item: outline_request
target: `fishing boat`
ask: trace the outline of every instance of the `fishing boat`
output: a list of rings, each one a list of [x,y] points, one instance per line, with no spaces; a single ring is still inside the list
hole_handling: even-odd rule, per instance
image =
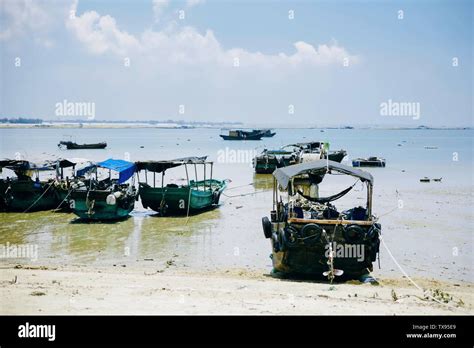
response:
[[[328,159],[337,162],[341,162],[347,154],[346,150],[329,151],[329,143],[321,141],[315,141],[311,142],[308,142],[293,144],[294,147],[299,148],[299,163],[308,162],[323,159]]]
[[[261,137],[272,137],[277,134],[275,133],[277,132],[272,132],[272,130],[270,129],[255,129],[251,132],[256,133],[261,133],[264,135]]]
[[[265,149],[262,153],[253,159],[253,165],[257,174],[271,174],[275,169],[295,164],[325,159],[329,156],[329,160],[337,162],[341,162],[347,154],[345,150],[332,151],[328,151],[326,143],[322,142],[306,142],[287,145],[277,150],[269,150]]]
[[[298,158],[297,154],[294,150],[282,148],[278,150],[270,150],[264,149],[262,153],[253,159],[253,165],[257,174],[271,174],[277,168],[284,167],[293,164],[298,163]]]
[[[386,163],[385,159],[383,158],[373,157],[369,157],[367,158],[358,158],[353,160],[352,162],[352,166],[355,167],[385,167]]]
[[[221,194],[227,185],[227,180],[221,180],[213,179],[213,162],[207,161],[207,157],[188,157],[178,159],[162,161],[149,161],[137,162],[136,165],[139,177],[139,195],[144,208],[149,208],[157,212],[162,216],[169,215],[187,215],[215,207],[218,205]],[[186,174],[186,181],[181,185],[174,183],[169,183],[165,184],[165,173],[168,169],[183,166]],[[198,166],[202,169],[203,175],[203,180],[198,180]],[[148,182],[148,172],[153,173],[152,186]],[[156,173],[161,174],[161,182],[157,184]],[[190,170],[194,172],[195,180],[190,180]],[[140,172],[144,172],[144,182],[140,177]]]
[[[273,190],[273,208],[269,217],[262,218],[264,236],[271,241],[272,252],[271,256],[275,275],[308,275],[318,277],[325,277],[332,282],[336,276],[347,278],[371,279],[369,272],[373,270],[373,263],[377,257],[379,250],[381,227],[372,213],[373,178],[370,173],[332,161],[320,160],[277,169],[273,174],[274,181]],[[348,194],[359,181],[365,186],[367,194],[366,207],[359,206],[340,212],[333,203]],[[354,183],[340,192],[323,198],[319,194],[319,186],[327,175],[337,176],[338,180],[350,177],[355,179]]]
[[[28,212],[54,209],[60,207],[62,203],[62,184],[64,181],[63,172],[64,168],[74,167],[75,163],[65,159],[58,159],[35,163],[24,160],[6,160],[0,161],[0,171],[7,169],[11,170],[14,174],[12,177],[8,176],[4,179],[0,179],[0,206],[3,210],[10,211]],[[42,179],[43,173],[48,173],[50,177],[46,180]]]
[[[261,138],[265,135],[261,132],[257,132],[241,130],[229,130],[229,131],[228,135],[221,134],[220,137],[221,137],[225,140],[261,140]]]
[[[136,170],[135,163],[112,158],[105,161],[97,163],[77,171],[77,176],[82,178],[75,186],[70,195],[69,204],[74,213],[81,218],[87,220],[117,220],[126,218],[133,209],[135,201],[138,193],[134,185],[134,174]],[[99,172],[105,172],[109,173],[107,177],[103,178],[99,176]],[[112,177],[112,172],[118,173],[118,177]],[[131,182],[127,181],[132,178]]]
[[[74,142],[70,141],[60,141],[60,142],[57,147],[65,147],[69,150],[74,149],[103,149],[107,147],[107,143],[105,142],[94,143],[88,144],[78,144]]]

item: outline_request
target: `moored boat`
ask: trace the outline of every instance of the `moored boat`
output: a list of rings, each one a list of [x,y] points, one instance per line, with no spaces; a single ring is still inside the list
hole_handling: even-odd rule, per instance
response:
[[[60,141],[60,142],[57,147],[65,147],[70,150],[73,149],[103,149],[107,147],[107,143],[105,142],[94,143],[88,144],[78,144],[74,142],[70,141]]]
[[[74,188],[71,193],[69,202],[71,208],[76,215],[83,219],[90,220],[117,220],[126,218],[133,209],[135,201],[137,198],[137,191],[134,185],[133,178],[136,168],[134,163],[117,159],[108,159],[108,160],[94,164],[78,171],[77,176],[85,176],[76,183]],[[100,170],[108,170],[108,177],[104,179],[100,179],[98,173]],[[118,177],[112,178],[112,171],[118,173]],[[131,177],[133,182],[127,182]],[[86,179],[85,175],[90,177]]]
[[[369,157],[367,158],[359,158],[352,160],[352,166],[355,167],[385,167],[386,163],[385,159],[376,157]]]
[[[257,133],[261,133],[263,134],[262,137],[272,137],[277,134],[275,133],[277,132],[272,132],[272,130],[270,129],[255,129],[251,132]]]
[[[140,173],[139,174],[139,194],[142,204],[145,208],[149,208],[157,212],[162,216],[169,215],[186,215],[198,212],[218,206],[220,196],[227,185],[227,181],[213,179],[212,174],[213,163],[206,160],[207,157],[188,157],[173,160],[159,161],[144,161],[136,163],[138,172],[144,171],[144,175],[145,181],[140,181]],[[186,174],[186,181],[181,185],[174,183],[169,183],[165,184],[165,173],[168,169],[183,166]],[[203,179],[198,181],[198,165],[203,169]],[[153,176],[152,185],[148,184],[148,172],[152,172]],[[156,173],[161,174],[161,181],[157,186]],[[189,170],[195,174],[195,180],[191,180]]]
[[[64,168],[74,167],[76,163],[63,159],[59,159],[35,163],[24,160],[8,160],[0,161],[0,170],[7,169],[11,170],[15,176],[0,179],[0,209],[8,211],[29,212],[54,209],[60,207],[62,203],[61,187],[64,182],[63,172]],[[48,179],[40,178],[44,173],[50,174]]]
[[[297,154],[292,150],[283,148],[278,150],[270,150],[264,149],[262,153],[253,159],[253,165],[257,174],[271,174],[277,168],[284,167],[298,162]]]
[[[261,140],[261,138],[265,135],[261,132],[257,132],[241,130],[229,130],[229,131],[228,135],[221,134],[220,137],[221,137],[225,140]]]
[[[270,214],[271,218],[266,217],[262,218],[264,235],[271,240],[273,269],[276,274],[291,275],[309,275],[317,277],[326,277],[331,281],[337,276],[348,278],[370,279],[367,274],[374,269],[372,263],[376,260],[379,250],[381,227],[372,213],[373,178],[371,174],[333,161],[321,160],[277,169],[273,174],[274,179],[273,208]],[[356,207],[340,212],[332,203],[346,195],[359,181],[365,184],[367,193],[366,207]],[[328,174],[353,176],[356,180],[352,185],[340,192],[327,197],[320,197],[319,192],[319,185]]]

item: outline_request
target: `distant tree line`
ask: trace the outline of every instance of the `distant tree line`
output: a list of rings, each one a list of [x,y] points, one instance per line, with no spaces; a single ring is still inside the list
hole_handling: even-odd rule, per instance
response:
[[[44,121],[42,119],[30,118],[23,118],[19,117],[21,118],[0,118],[0,123],[7,123],[26,124],[40,124]]]

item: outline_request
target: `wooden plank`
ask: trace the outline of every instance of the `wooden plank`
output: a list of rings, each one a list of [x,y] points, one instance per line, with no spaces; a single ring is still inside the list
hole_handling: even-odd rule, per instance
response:
[[[336,224],[346,225],[353,224],[358,225],[369,226],[374,224],[376,222],[372,221],[368,221],[348,220],[334,220],[320,219],[322,220],[316,219],[306,219],[294,218],[290,218],[289,217],[288,222],[293,223],[298,223],[305,224],[309,223],[324,224],[331,224],[338,225]]]

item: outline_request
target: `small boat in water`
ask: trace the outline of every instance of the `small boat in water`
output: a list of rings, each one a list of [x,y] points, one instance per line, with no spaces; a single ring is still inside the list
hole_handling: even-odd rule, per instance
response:
[[[227,185],[227,180],[217,180],[212,178],[213,167],[213,163],[206,161],[207,157],[188,157],[173,160],[161,161],[145,161],[136,163],[139,179],[139,194],[142,204],[145,208],[149,208],[157,212],[162,216],[169,215],[188,215],[218,206],[220,196]],[[186,182],[181,185],[174,183],[165,184],[165,173],[168,169],[183,166],[186,174]],[[198,180],[198,166],[203,169],[203,180]],[[153,176],[152,185],[148,184],[148,172],[152,172]],[[161,181],[157,186],[156,173],[161,174]],[[144,177],[145,181],[140,181],[140,172],[144,170]],[[190,175],[189,170],[194,172],[195,180],[190,180]]]
[[[137,197],[137,191],[133,182],[133,177],[136,170],[135,163],[117,159],[109,159],[105,161],[97,163],[77,171],[77,177],[84,176],[77,183],[71,193],[69,203],[71,208],[76,215],[83,219],[90,220],[117,220],[126,218],[133,209]],[[108,170],[108,177],[104,179],[100,179],[98,173],[101,169]],[[118,174],[118,178],[112,178],[112,171]],[[132,183],[126,182],[132,177]],[[87,180],[85,175],[90,176]]]
[[[296,153],[293,148],[284,147],[278,150],[270,150],[264,149],[262,153],[253,159],[253,165],[257,174],[271,174],[275,169],[298,163],[298,157]]]
[[[254,129],[253,132],[256,133],[261,133],[264,135],[261,137],[272,137],[277,134],[275,133],[277,132],[272,132],[272,130],[270,129]]]
[[[269,150],[265,149],[262,153],[253,159],[253,165],[257,174],[271,174],[275,169],[299,163],[309,162],[327,158],[332,161],[341,162],[347,154],[345,150],[332,151],[328,153],[324,146],[325,142],[309,142],[305,143],[299,143],[287,145],[278,150]]]
[[[333,161],[320,160],[277,169],[273,174],[274,179],[273,192],[273,208],[269,217],[262,217],[263,235],[271,241],[273,270],[275,274],[290,275],[308,275],[318,277],[325,277],[332,282],[335,277],[343,275],[347,278],[367,279],[379,252],[381,225],[377,223],[372,213],[373,178],[371,174]],[[359,206],[340,212],[332,203],[349,193],[358,182],[365,184],[367,193],[366,207]],[[356,180],[352,185],[340,192],[327,197],[320,197],[319,192],[319,185],[327,175],[342,175],[354,177]]]
[[[107,143],[105,142],[86,144],[78,144],[74,142],[70,141],[60,141],[60,142],[57,147],[65,147],[70,150],[73,149],[103,149],[107,147]]]
[[[261,139],[264,135],[263,133],[259,131],[259,132],[240,130],[229,130],[229,131],[228,135],[221,134],[220,137],[221,137],[225,140],[261,140]]]
[[[363,158],[358,158],[353,160],[352,162],[352,166],[355,167],[385,167],[386,163],[385,159],[384,158],[372,157],[368,157],[367,159]]]

